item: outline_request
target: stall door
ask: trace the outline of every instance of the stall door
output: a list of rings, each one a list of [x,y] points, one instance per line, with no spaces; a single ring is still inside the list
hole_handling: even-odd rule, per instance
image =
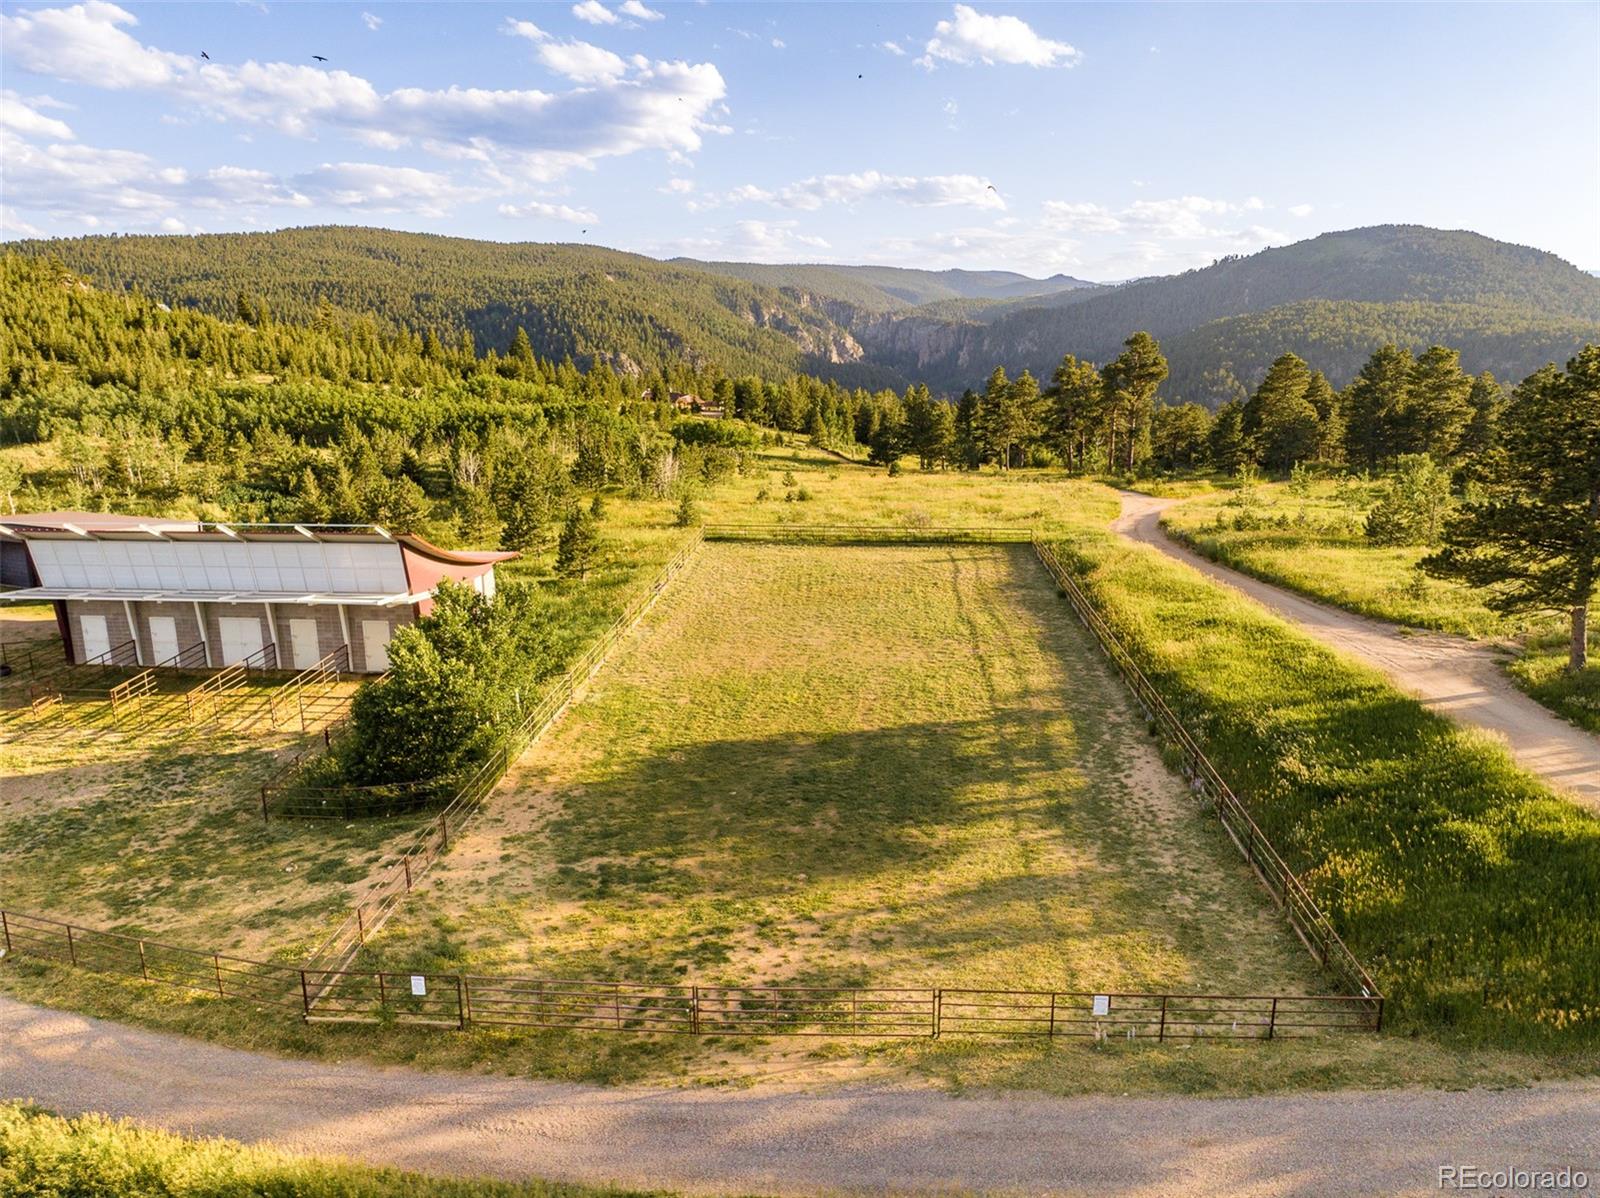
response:
[[[80,615],[80,627],[82,639],[82,651],[79,661],[85,664],[94,662],[99,658],[103,658],[109,653],[110,647],[107,619],[104,615]]]
[[[147,619],[152,651],[152,661],[157,665],[166,664],[179,653],[178,637],[175,618],[167,616],[152,616]]]
[[[391,625],[385,620],[367,620],[362,622],[362,637],[363,641],[365,670],[370,673],[383,673],[389,668],[388,645],[391,638]]]
[[[257,618],[223,617],[219,620],[222,661],[222,666],[230,665],[241,661],[264,648],[261,619]]]
[[[315,619],[303,618],[289,619],[290,637],[293,667],[298,670],[310,669],[320,659],[317,623]]]

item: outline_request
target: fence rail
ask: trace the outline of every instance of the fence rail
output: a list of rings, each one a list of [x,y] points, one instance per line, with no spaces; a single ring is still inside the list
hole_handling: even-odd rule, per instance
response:
[[[260,963],[86,929],[34,916],[0,911],[5,955],[35,955],[108,972],[134,973],[153,982],[293,1008],[306,1020],[393,1022],[463,1029],[471,1025],[720,1035],[937,1036],[941,1034],[1149,1039],[1250,1038],[1382,1031],[1385,1001],[1377,986],[1061,561],[1055,549],[1036,534],[1013,529],[867,529],[845,526],[709,526],[679,551],[651,584],[543,696],[495,754],[470,775],[437,817],[418,833],[305,966]],[[1150,718],[1179,749],[1191,778],[1302,940],[1348,992],[1322,995],[1253,995],[989,990],[954,988],[826,988],[662,985],[350,969],[354,956],[457,835],[517,757],[553,723],[613,648],[689,561],[703,540],[832,540],[836,543],[930,543],[942,531],[969,543],[1028,543],[1121,673]]]
[[[1211,801],[1221,824],[1284,913],[1305,946],[1354,993],[1376,996],[1379,989],[1369,973],[1344,943],[1326,915],[1279,853],[1092,603],[1052,546],[1036,537],[1034,549],[1079,616],[1118,669],[1148,715],[1179,750],[1194,786]]]
[[[275,669],[277,659],[276,644],[270,641],[237,662],[229,664],[187,692],[184,697],[189,723],[196,724],[212,721],[220,717],[225,701],[231,693],[242,688],[252,673]]]
[[[300,731],[305,732],[308,728],[307,714],[308,690],[314,720],[324,696],[323,691],[337,681],[342,673],[349,672],[349,644],[341,644],[314,664],[298,673],[270,695],[268,701],[268,713],[273,728],[291,726],[297,717]]]
[[[468,776],[448,803],[401,849],[397,860],[379,875],[347,917],[312,955],[312,961],[334,973],[343,973],[369,935],[378,929],[448,846],[517,758],[551,726],[624,635],[628,633],[699,549],[704,541],[697,532],[667,563],[644,592],[635,598],[607,631],[580,656],[525,715],[501,747]],[[326,993],[326,988],[316,991],[318,998]]]
[[[257,961],[229,954],[203,952],[126,934],[101,931],[30,914],[0,910],[5,959],[32,957],[290,1013],[307,1022],[391,1024],[466,1030],[469,1026],[719,1036],[804,1036],[846,1038],[1031,1037],[1142,1040],[1255,1039],[1375,1032],[1381,1029],[1383,999],[1342,995],[1256,995],[998,990],[928,987],[812,987],[651,984],[383,970],[347,970]]]
[[[1029,544],[1033,538],[1032,530],[1022,527],[995,526],[943,527],[772,524],[711,524],[703,528],[705,540],[781,543],[832,544],[934,544],[957,543],[984,544]]]
[[[0,663],[11,667],[13,672],[27,671],[32,672],[40,669],[42,664],[61,661],[61,645],[56,642],[38,643],[0,642]]]

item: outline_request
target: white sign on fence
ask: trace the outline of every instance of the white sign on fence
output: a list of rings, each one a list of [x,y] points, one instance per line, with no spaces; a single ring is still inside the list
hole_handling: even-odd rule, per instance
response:
[[[425,996],[427,992],[426,979],[425,975],[411,975],[410,981],[411,989],[412,996]]]
[[[1092,1014],[1096,1017],[1103,1017],[1109,1014],[1109,995],[1094,995],[1092,1002]]]

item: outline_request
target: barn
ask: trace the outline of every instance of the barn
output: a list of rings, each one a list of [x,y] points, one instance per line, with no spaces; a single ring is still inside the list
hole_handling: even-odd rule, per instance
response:
[[[0,544],[22,547],[27,556],[26,586],[0,593],[0,601],[53,603],[69,662],[215,669],[241,662],[267,669],[307,669],[343,648],[351,673],[379,673],[388,668],[387,647],[396,629],[427,613],[440,581],[451,578],[492,597],[496,566],[516,553],[445,551],[416,536],[390,533],[378,525],[218,524],[99,513],[53,512],[0,517]]]

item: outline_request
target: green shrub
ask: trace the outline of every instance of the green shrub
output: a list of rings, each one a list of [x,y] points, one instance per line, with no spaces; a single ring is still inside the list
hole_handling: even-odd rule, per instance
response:
[[[581,1198],[604,1195],[622,1198],[624,1191],[539,1182],[515,1183],[425,1177],[420,1174],[298,1155],[265,1146],[247,1146],[229,1140],[188,1138],[95,1114],[65,1120],[29,1104],[0,1102],[0,1193],[12,1198]]]

